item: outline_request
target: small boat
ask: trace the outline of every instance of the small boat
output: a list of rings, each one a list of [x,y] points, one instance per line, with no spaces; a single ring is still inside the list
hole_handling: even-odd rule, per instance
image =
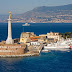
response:
[[[49,52],[49,50],[48,49],[44,49],[44,50],[41,51],[43,52]]]
[[[30,24],[26,23],[21,26],[30,26]]]

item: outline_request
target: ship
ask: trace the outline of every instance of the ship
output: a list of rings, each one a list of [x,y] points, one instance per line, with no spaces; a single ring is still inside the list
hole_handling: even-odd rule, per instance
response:
[[[59,42],[47,44],[47,46],[44,46],[44,49],[54,50],[59,49],[69,49],[70,48],[69,43],[68,41],[57,41]]]
[[[21,26],[30,26],[30,24],[26,23]]]

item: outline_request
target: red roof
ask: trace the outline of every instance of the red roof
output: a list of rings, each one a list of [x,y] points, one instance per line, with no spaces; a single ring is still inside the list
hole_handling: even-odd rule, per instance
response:
[[[34,37],[30,37],[30,39],[39,39],[40,37],[41,36],[38,36]]]
[[[35,36],[37,37],[31,37],[29,38],[33,41],[39,41],[37,40],[41,37],[39,36]]]

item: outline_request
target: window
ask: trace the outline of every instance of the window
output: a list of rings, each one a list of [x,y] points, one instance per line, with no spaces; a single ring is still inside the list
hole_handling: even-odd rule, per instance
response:
[[[47,39],[47,36],[46,37]]]

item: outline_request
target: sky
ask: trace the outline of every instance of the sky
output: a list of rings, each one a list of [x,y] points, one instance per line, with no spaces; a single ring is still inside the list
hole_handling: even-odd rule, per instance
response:
[[[8,11],[11,11],[12,14],[21,14],[25,12],[29,11],[36,7],[41,6],[58,6],[63,5],[72,4],[72,0],[0,0],[0,14],[8,14]]]

